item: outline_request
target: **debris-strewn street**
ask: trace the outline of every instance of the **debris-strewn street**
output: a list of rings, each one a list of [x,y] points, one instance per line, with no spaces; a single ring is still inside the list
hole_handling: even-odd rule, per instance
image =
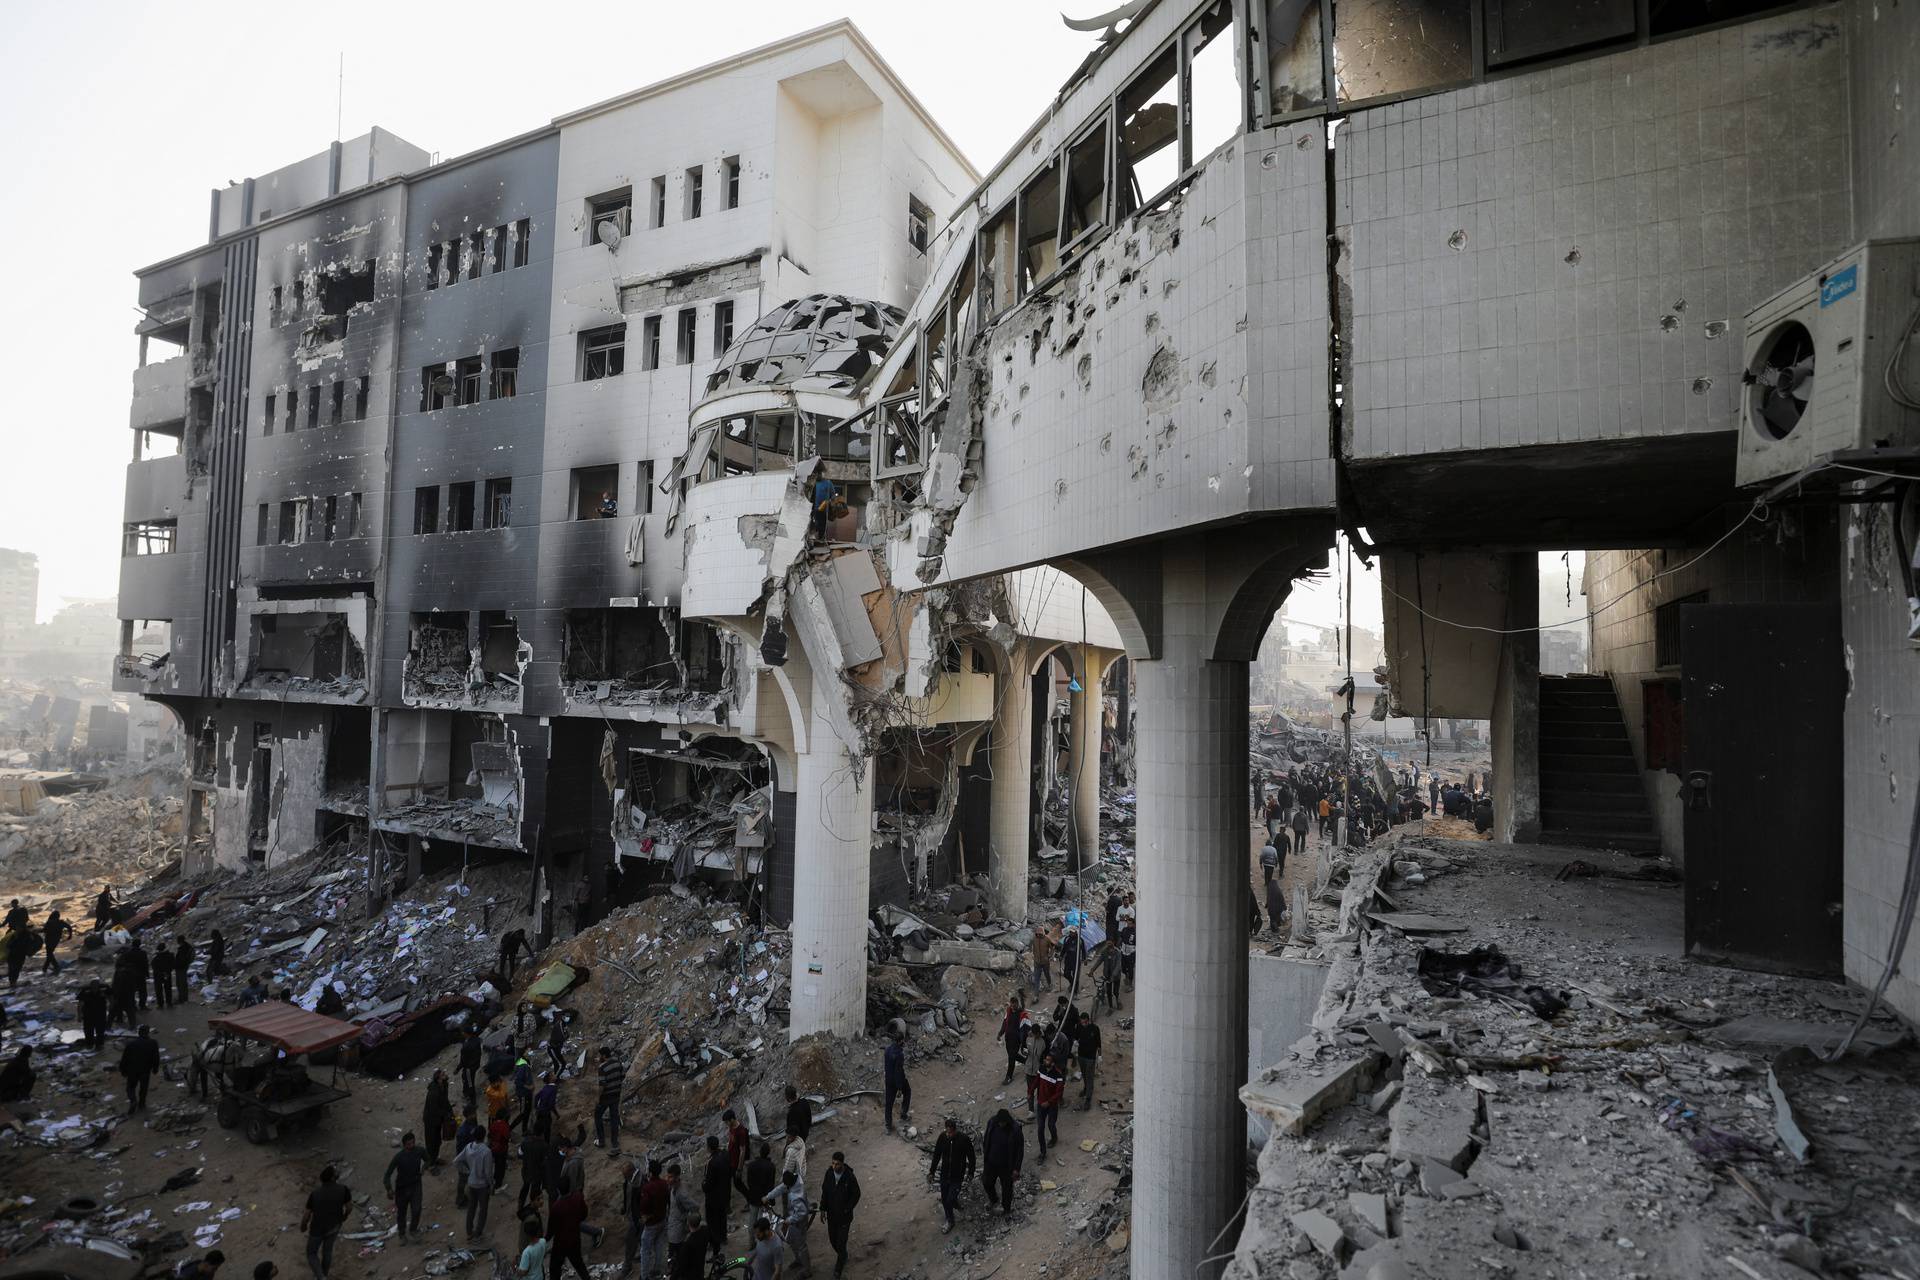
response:
[[[1845,1035],[1863,1000],[1846,986],[1683,961],[1680,890],[1673,870],[1656,861],[1586,850],[1450,841],[1412,835],[1345,861],[1328,905],[1315,906],[1315,929],[1332,964],[1312,1032],[1242,1095],[1279,1133],[1263,1153],[1234,1275],[1363,1277],[1756,1275],[1782,1280],[1797,1274],[1920,1276],[1920,1056],[1889,1013],[1869,1020],[1842,1059],[1821,1060]]]

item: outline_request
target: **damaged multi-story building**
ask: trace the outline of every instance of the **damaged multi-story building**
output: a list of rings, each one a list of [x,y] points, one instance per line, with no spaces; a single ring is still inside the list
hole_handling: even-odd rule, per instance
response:
[[[1920,45],[1914,5],[1667,0],[1552,6],[1489,0],[1146,0],[1127,6],[1001,162],[976,177],[849,27],[826,30],[651,89],[438,167],[381,133],[216,197],[210,246],[141,273],[142,332],[184,350],[136,374],[135,431],[179,440],[178,456],[134,463],[126,517],[170,549],[128,559],[121,615],[171,623],[170,653],[125,656],[117,684],[168,700],[198,742],[193,811],[223,863],[299,852],[337,823],[364,823],[399,875],[469,843],[521,852],[546,900],[604,902],[616,867],[682,850],[705,817],[671,807],[691,790],[725,798],[745,837],[700,846],[764,881],[769,907],[794,929],[793,1031],[861,1029],[867,908],[883,880],[984,872],[1002,914],[1023,913],[1048,671],[1069,660],[1087,701],[1123,651],[1135,697],[1140,910],[1131,1271],[1172,1278],[1216,1261],[1246,1198],[1248,665],[1292,584],[1344,534],[1385,585],[1384,673],[1395,715],[1489,721],[1499,836],[1666,851],[1685,874],[1688,948],[1705,956],[1844,975],[1920,1018],[1920,983],[1893,968],[1913,910],[1915,489],[1920,443],[1920,155],[1900,113]],[[1540,677],[1536,555],[1587,550],[1594,679]],[[814,478],[833,479],[846,511],[811,532]],[[1099,750],[1078,730],[1070,778]]]

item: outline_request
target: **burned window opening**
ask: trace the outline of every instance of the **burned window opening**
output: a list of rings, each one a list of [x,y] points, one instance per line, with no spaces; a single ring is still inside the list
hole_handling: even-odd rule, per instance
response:
[[[663,692],[710,693],[719,691],[717,680],[704,687],[681,689],[679,670],[663,610],[656,608],[602,608],[569,610],[566,616],[563,676],[570,700],[598,702],[653,701]]]
[[[307,541],[310,533],[309,516],[309,498],[297,498],[282,501],[279,506],[279,533],[278,540],[281,545],[301,545]]]
[[[408,650],[404,668],[403,693],[410,698],[440,698],[459,700],[466,696],[473,659],[469,646],[468,617],[465,613],[427,613],[414,613],[410,620]]]
[[[478,280],[483,273],[486,255],[486,231],[477,229],[468,235],[467,242],[466,280]]]
[[[250,658],[247,686],[251,688],[282,688],[291,691],[345,694],[365,685],[367,660],[359,639],[354,633],[347,613],[313,611],[309,612],[264,612],[251,615]]]
[[[531,251],[531,219],[522,219],[513,224],[513,266],[517,268],[528,265]]]
[[[617,465],[608,465],[574,468],[571,473],[569,506],[574,520],[586,520],[612,518],[618,515],[619,469]]]
[[[1265,0],[1265,35],[1268,70],[1267,109],[1271,120],[1319,108],[1327,101],[1325,63],[1325,27],[1321,0]]]
[[[414,495],[414,508],[413,531],[416,535],[438,533],[440,492],[436,485],[416,488]]]
[[[462,407],[478,403],[484,398],[485,372],[483,358],[477,355],[458,359],[455,363],[455,375],[457,387],[457,404]]]
[[[428,246],[426,265],[425,287],[429,290],[436,289],[440,284],[442,258],[444,253],[443,245],[435,243]]]
[[[916,251],[923,254],[927,252],[931,242],[934,216],[931,209],[916,197],[908,195],[907,236],[910,246]]]
[[[319,383],[308,386],[305,402],[306,416],[306,429],[316,429],[319,425],[319,413],[321,400]]]
[[[142,556],[168,554],[177,549],[178,520],[155,520],[125,524],[124,528],[123,556]]]
[[[421,373],[421,412],[439,411],[456,403],[456,384],[449,362],[440,362],[423,366]]]
[[[641,367],[643,371],[653,371],[659,368],[661,340],[661,317],[657,315],[644,317],[642,324],[642,362]]]
[[[284,430],[290,433],[296,430],[298,425],[298,413],[299,393],[298,388],[289,388],[286,400],[286,415]]]
[[[318,312],[304,339],[310,346],[337,341],[345,337],[351,325],[352,317],[372,305],[375,299],[375,274],[373,258],[356,263],[337,263],[319,271],[316,276],[316,297]]]
[[[474,527],[476,483],[469,481],[448,485],[447,490],[447,505],[446,532],[470,532]]]
[[[486,481],[484,493],[483,525],[488,529],[505,528],[511,526],[511,504],[512,482],[510,478],[494,478]]]
[[[368,412],[370,392],[370,376],[363,375],[358,378],[355,395],[354,420],[361,421],[365,419]]]
[[[263,435],[272,435],[274,423],[276,413],[276,404],[277,398],[274,393],[268,393],[264,399],[263,426]]]
[[[341,381],[336,381],[331,384],[331,394],[329,412],[329,425],[339,425],[344,421],[346,384]]]
[[[712,738],[678,750],[628,749],[621,785],[616,788],[612,832],[617,858],[668,863],[676,880],[705,869],[725,876],[758,875],[763,853],[771,844],[771,770],[764,752],[747,742]]]

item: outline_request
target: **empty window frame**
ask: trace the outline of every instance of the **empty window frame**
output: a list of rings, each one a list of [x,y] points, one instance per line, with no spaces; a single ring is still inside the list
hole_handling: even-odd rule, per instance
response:
[[[471,280],[478,279],[483,273],[486,254],[486,232],[482,230],[475,230],[467,237],[466,272],[466,279]]]
[[[592,380],[621,375],[624,371],[624,352],[626,325],[622,323],[582,332],[580,339],[582,380]]]
[[[996,317],[1018,301],[1017,255],[1015,238],[1016,208],[1014,202],[1010,202],[987,222],[980,234],[978,244],[982,301],[987,318]]]
[[[702,214],[704,166],[695,166],[685,169],[683,187],[683,217],[687,220],[698,219]]]
[[[510,478],[495,478],[485,481],[484,498],[484,527],[490,529],[507,528],[511,523],[511,504],[512,482]]]
[[[976,316],[976,274],[974,253],[970,252],[956,277],[951,293],[948,307],[950,319],[948,331],[957,350],[964,346],[973,330]]]
[[[277,403],[276,394],[270,393],[264,397],[263,430],[263,435],[272,435],[274,427]]]
[[[444,283],[450,286],[458,282],[461,274],[461,240],[456,237],[445,245],[444,262],[446,271]]]
[[[480,402],[484,397],[486,384],[485,373],[482,357],[478,355],[459,359],[454,365],[459,405],[466,406]]]
[[[1034,286],[1051,276],[1058,267],[1057,235],[1059,224],[1059,165],[1057,160],[1031,179],[1023,189],[1019,199],[1019,238],[1021,247],[1019,267],[1019,294],[1023,299]]]
[[[574,468],[571,474],[571,497],[570,508],[573,520],[587,520],[617,517],[619,513],[619,467],[615,465]]]
[[[690,364],[695,357],[695,352],[697,337],[697,312],[690,308],[679,311],[676,320],[676,364]]]
[[[442,272],[442,261],[445,250],[442,244],[436,243],[428,246],[427,254],[425,287],[429,290],[435,289],[439,286]]]
[[[489,399],[513,398],[517,394],[518,348],[494,351],[489,355],[490,364]]]
[[[338,525],[339,504],[337,497],[329,495],[325,498],[320,517],[320,536],[323,541],[330,542],[335,541]]]
[[[355,394],[354,421],[362,421],[367,417],[370,395],[370,378],[367,374],[358,377]]]
[[[451,532],[466,532],[474,529],[476,483],[470,481],[447,486],[446,531]]]
[[[361,528],[363,501],[363,494],[356,492],[346,496],[340,536],[344,538],[353,538],[359,536]]]
[[[636,498],[636,509],[638,513],[647,514],[652,512],[655,492],[654,477],[655,471],[653,461],[643,460],[637,464]]]
[[[912,248],[921,253],[926,253],[931,241],[933,218],[932,210],[917,198],[910,194],[908,198],[907,225],[907,238]]]
[[[513,224],[513,266],[517,268],[527,265],[530,260],[531,228],[531,219],[521,219]]]
[[[1635,0],[1559,0],[1551,4],[1543,0],[1485,0],[1484,29],[1487,66],[1500,67],[1633,37],[1636,27]],[[1655,4],[1652,11],[1672,10],[1673,5]]]
[[[508,227],[503,224],[492,229],[489,235],[489,255],[491,262],[491,272],[497,274],[508,268],[509,261],[508,238]]]
[[[604,243],[612,247],[631,232],[631,216],[632,194],[630,187],[591,198],[588,202],[589,220],[587,234],[589,244]]]
[[[329,407],[329,425],[339,425],[344,421],[346,382],[336,381],[331,384],[331,391]]]
[[[1187,27],[1182,36],[1183,85],[1185,101],[1183,146],[1185,168],[1189,169],[1241,133],[1244,122],[1243,99],[1234,54],[1232,0],[1218,0]]]
[[[730,298],[716,302],[713,315],[713,341],[712,356],[717,359],[722,356],[731,344],[734,334],[734,303]]]
[[[283,545],[300,545],[306,542],[309,534],[309,501],[306,497],[282,501],[279,505],[279,543]]]
[[[291,433],[298,428],[298,407],[299,393],[297,388],[289,388],[286,399],[286,415],[284,430]]]
[[[919,349],[921,372],[919,391],[922,406],[929,411],[943,401],[946,395],[950,346],[948,339],[948,319],[944,305],[926,323]]]
[[[644,318],[642,324],[642,369],[648,371],[658,369],[660,361],[661,335],[661,315],[652,315]]]
[[[456,385],[447,363],[442,362],[423,366],[421,374],[421,411],[426,412],[438,411],[456,403]]]
[[[281,315],[283,300],[283,287],[275,284],[270,290],[269,299],[269,327],[278,327],[281,322]]]
[[[157,520],[131,523],[124,525],[123,556],[145,556],[173,553],[177,548],[177,520]]]
[[[291,313],[289,319],[297,322],[304,313],[305,305],[305,282],[304,277],[298,277],[293,281],[291,295]]]
[[[1180,48],[1177,42],[1168,44],[1118,96],[1118,212],[1121,217],[1152,205],[1172,190],[1184,169],[1181,143]]]
[[[1111,118],[1104,112],[1082,135],[1067,148],[1061,197],[1060,245],[1064,254],[1108,222],[1108,147]]]
[[[727,210],[739,208],[741,195],[741,160],[737,155],[724,158],[721,163],[723,182],[723,208]]]
[[[269,543],[271,524],[271,504],[262,503],[257,506],[257,521],[255,546],[263,546]]]
[[[649,203],[649,227],[654,230],[664,226],[666,216],[667,180],[665,175],[658,175],[651,180]]]
[[[1333,9],[1333,64],[1337,100],[1343,104],[1426,91],[1469,80],[1473,71],[1471,0],[1341,0]]]
[[[319,384],[313,384],[308,389],[306,401],[306,428],[311,429],[317,428],[319,424],[319,414],[321,397]]]
[[[413,532],[417,534],[433,534],[439,531],[440,492],[437,486],[425,486],[414,489]]]
[[[1266,108],[1270,122],[1320,108],[1326,102],[1326,23],[1323,0],[1310,0],[1303,6],[1299,0],[1264,0],[1265,22],[1262,31],[1267,67]]]

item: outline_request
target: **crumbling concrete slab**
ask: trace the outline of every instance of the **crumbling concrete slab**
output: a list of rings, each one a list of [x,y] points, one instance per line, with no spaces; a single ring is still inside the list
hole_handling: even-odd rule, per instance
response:
[[[1348,1203],[1357,1218],[1377,1235],[1384,1238],[1391,1235],[1387,1202],[1385,1196],[1375,1193],[1356,1192],[1349,1195]]]
[[[995,972],[1010,972],[1017,966],[1018,956],[1014,953],[997,948],[988,943],[936,940],[924,950],[907,949],[906,957],[911,963],[958,965]]]
[[[1308,1210],[1292,1215],[1292,1223],[1311,1243],[1314,1248],[1337,1263],[1341,1261],[1346,1241],[1344,1229],[1333,1218],[1318,1210]]]
[[[1389,1156],[1395,1159],[1434,1161],[1463,1174],[1473,1159],[1476,1143],[1472,1130],[1478,1119],[1478,1096],[1470,1089],[1454,1088],[1426,1075],[1410,1074],[1403,1082],[1402,1094],[1390,1111]]]
[[[1251,1111],[1266,1119],[1276,1131],[1300,1137],[1328,1112],[1351,1101],[1359,1092],[1371,1086],[1377,1067],[1377,1060],[1370,1055],[1323,1068],[1291,1070],[1283,1067],[1273,1080],[1255,1081],[1241,1087],[1240,1100]]]

